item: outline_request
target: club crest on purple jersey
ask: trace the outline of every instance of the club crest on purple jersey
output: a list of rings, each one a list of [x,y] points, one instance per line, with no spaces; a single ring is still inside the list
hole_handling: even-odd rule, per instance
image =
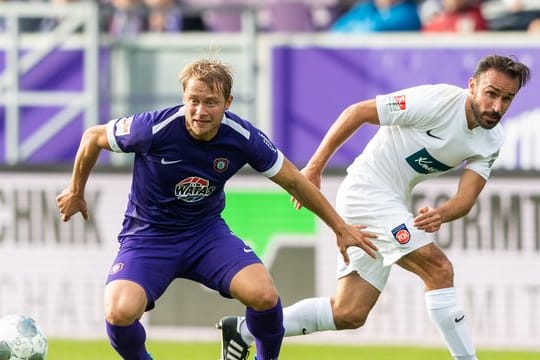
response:
[[[124,268],[124,264],[122,263],[116,263],[111,267],[110,272],[111,275],[115,274],[119,272]]]
[[[194,176],[183,179],[175,185],[175,194],[178,199],[187,202],[197,202],[211,195],[214,191],[216,187],[214,186],[210,186],[209,180]]]
[[[216,172],[221,173],[225,172],[228,168],[229,164],[229,160],[225,158],[215,158],[213,162],[213,167]]]

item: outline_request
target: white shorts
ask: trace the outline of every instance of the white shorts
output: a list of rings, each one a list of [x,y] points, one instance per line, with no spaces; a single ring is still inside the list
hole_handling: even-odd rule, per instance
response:
[[[337,277],[341,278],[355,271],[363,278],[379,290],[383,290],[386,284],[393,264],[405,255],[434,241],[431,233],[416,229],[413,225],[413,216],[406,203],[387,189],[373,186],[371,182],[357,175],[348,175],[340,186],[337,194],[336,209],[347,223],[357,225],[367,225],[366,230],[377,234],[377,238],[372,240],[379,250],[376,259],[372,258],[361,249],[357,247],[348,248],[350,263],[346,266],[340,253],[338,253]]]

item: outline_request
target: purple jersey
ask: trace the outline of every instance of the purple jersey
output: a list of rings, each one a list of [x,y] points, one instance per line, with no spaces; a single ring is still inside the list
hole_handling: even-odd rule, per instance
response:
[[[177,106],[158,111],[141,113],[128,117],[111,120],[107,126],[109,144],[115,152],[135,152],[131,190],[120,236],[133,235],[148,236],[177,233],[178,230],[192,228],[210,218],[219,217],[225,205],[224,185],[237,171],[247,164],[257,171],[268,177],[276,175],[282,167],[284,156],[273,144],[264,133],[247,121],[230,112],[226,112],[216,136],[208,142],[195,140],[188,132],[185,125],[184,106]]]

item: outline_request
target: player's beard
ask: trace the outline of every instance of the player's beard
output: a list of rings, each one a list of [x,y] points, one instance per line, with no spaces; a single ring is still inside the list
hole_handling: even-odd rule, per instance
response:
[[[478,103],[472,100],[470,104],[471,109],[477,125],[481,127],[488,130],[494,128],[499,122],[502,116],[502,115],[496,112],[481,112],[479,109]],[[496,120],[485,121],[484,118],[485,116],[489,116],[492,118],[496,118]]]

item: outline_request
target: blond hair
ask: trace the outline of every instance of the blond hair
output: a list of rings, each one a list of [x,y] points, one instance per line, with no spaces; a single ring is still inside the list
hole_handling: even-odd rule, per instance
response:
[[[191,63],[185,66],[179,75],[179,80],[182,85],[183,90],[185,91],[188,81],[194,79],[201,81],[207,85],[214,93],[221,93],[227,100],[230,96],[232,91],[233,79],[232,71],[230,66],[222,62],[216,58],[211,59],[202,59]]]

